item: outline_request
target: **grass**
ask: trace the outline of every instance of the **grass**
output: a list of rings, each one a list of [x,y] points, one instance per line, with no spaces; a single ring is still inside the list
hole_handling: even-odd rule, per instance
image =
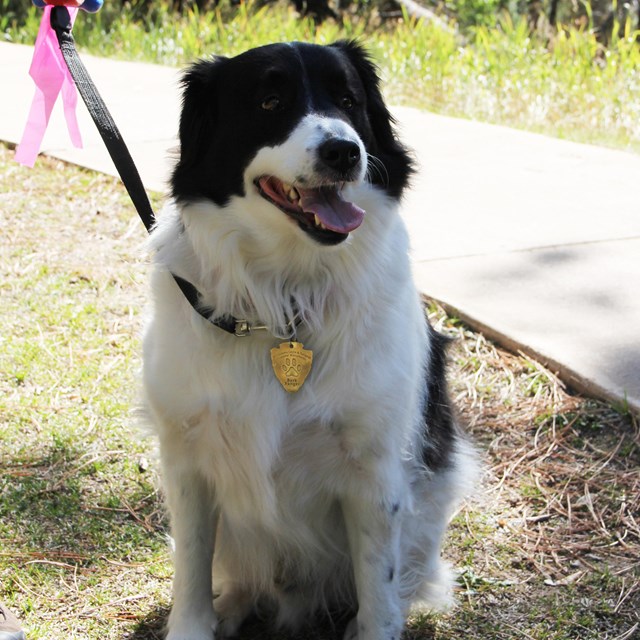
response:
[[[16,166],[3,146],[0,172],[9,185],[18,180],[21,188],[2,193],[0,210],[5,237],[1,250],[2,277],[0,287],[3,303],[0,348],[0,597],[17,607],[26,621],[30,638],[121,638],[109,614],[121,617],[128,602],[138,603],[142,590],[151,599],[168,574],[165,540],[160,530],[161,516],[153,474],[144,472],[146,447],[135,434],[130,413],[135,403],[137,338],[142,306],[136,290],[142,281],[143,266],[136,245],[141,239],[140,229],[132,226],[127,195],[108,178],[44,160],[31,173]]]
[[[524,21],[513,23],[506,14],[495,26],[478,26],[464,37],[435,25],[406,18],[381,23],[374,14],[347,16],[340,22],[329,20],[317,26],[311,19],[300,19],[289,4],[269,5],[258,8],[248,2],[233,10],[226,6],[205,15],[193,10],[178,18],[160,1],[144,20],[130,6],[112,2],[96,15],[80,14],[73,31],[80,46],[93,54],[180,66],[198,57],[214,54],[232,55],[267,42],[298,40],[327,43],[339,38],[360,38],[368,45],[382,70],[387,95],[395,102],[444,114],[501,124],[583,142],[640,150],[640,48],[637,34],[628,25],[604,48],[589,29],[571,28],[531,32]],[[32,44],[42,15],[33,7],[20,23],[9,15],[0,19],[0,27],[8,40]]]
[[[31,171],[12,162],[12,150],[0,145],[0,173],[12,190],[0,193],[0,221],[6,241],[0,244],[0,443],[0,598],[22,617],[30,640],[157,639],[170,605],[171,566],[166,542],[167,524],[158,488],[152,444],[143,438],[136,418],[138,354],[146,291],[142,245],[146,235],[118,181],[43,157]],[[484,484],[453,521],[445,554],[460,571],[457,609],[445,615],[415,615],[410,621],[405,640],[520,640],[631,640],[640,630],[640,431],[637,419],[596,401],[571,395],[549,371],[530,359],[504,352],[432,304],[429,313],[439,329],[457,338],[451,352],[452,392],[462,417],[487,460]],[[336,634],[322,625],[296,638],[328,640]],[[286,640],[286,635],[270,635],[256,623],[242,637]]]

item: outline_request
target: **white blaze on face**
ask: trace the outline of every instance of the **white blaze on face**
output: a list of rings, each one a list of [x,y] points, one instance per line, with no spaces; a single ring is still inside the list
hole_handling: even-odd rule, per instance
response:
[[[343,190],[347,185],[354,186],[363,183],[366,173],[366,151],[362,141],[354,129],[342,120],[311,113],[301,120],[284,142],[276,146],[263,148],[258,151],[246,170],[244,176],[246,193],[250,196],[257,195],[285,214],[289,220],[294,222],[321,244],[335,244],[343,241],[348,235],[362,224],[366,213],[363,209],[343,197]]]
[[[245,171],[245,188],[249,191],[253,182],[261,176],[274,176],[286,183],[310,188],[328,184],[327,178],[318,173],[319,149],[322,144],[332,139],[340,139],[358,144],[361,159],[356,178],[351,182],[362,182],[366,173],[366,151],[364,145],[356,132],[348,123],[336,118],[330,118],[317,114],[310,114],[301,120],[286,141],[279,145],[260,149]]]

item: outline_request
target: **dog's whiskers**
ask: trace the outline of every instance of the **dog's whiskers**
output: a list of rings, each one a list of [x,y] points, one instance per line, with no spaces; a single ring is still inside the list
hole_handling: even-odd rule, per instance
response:
[[[380,178],[385,186],[389,181],[389,177],[388,172],[383,162],[377,157],[372,154],[367,153],[367,157],[368,157],[367,176],[366,176],[369,181],[373,181],[374,171]]]

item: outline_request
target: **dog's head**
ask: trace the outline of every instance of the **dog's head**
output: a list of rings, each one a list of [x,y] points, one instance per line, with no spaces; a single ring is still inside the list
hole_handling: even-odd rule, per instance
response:
[[[411,159],[394,134],[393,120],[382,99],[376,69],[362,48],[353,42],[341,41],[329,46],[298,43],[270,45],[251,50],[234,58],[217,58],[196,63],[183,76],[183,108],[180,123],[180,157],[172,176],[172,195],[178,201],[210,200],[220,207],[226,206],[233,197],[259,198],[286,220],[295,224],[318,243],[328,245],[341,243],[362,221],[366,212],[343,196],[348,187],[366,182],[382,190],[391,198],[399,198],[411,173]]]

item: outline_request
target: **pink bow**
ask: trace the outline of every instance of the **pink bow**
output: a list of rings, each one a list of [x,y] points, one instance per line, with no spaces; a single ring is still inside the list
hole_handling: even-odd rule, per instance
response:
[[[50,17],[52,6],[48,5],[44,8],[44,13],[36,41],[34,53],[29,73],[37,86],[22,139],[15,153],[15,160],[21,164],[32,167],[38,154],[50,117],[54,105],[61,91],[66,122],[72,142],[75,147],[82,148],[82,141],[76,115],[77,95],[75,85],[61,53],[56,35],[50,24]],[[78,8],[68,8],[72,25],[77,13]]]

